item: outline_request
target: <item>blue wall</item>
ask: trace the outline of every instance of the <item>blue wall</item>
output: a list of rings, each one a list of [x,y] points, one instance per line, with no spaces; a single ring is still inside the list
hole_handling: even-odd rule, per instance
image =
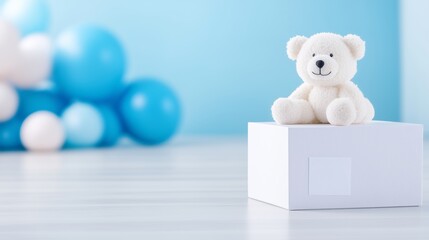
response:
[[[271,119],[270,106],[273,100],[281,96],[286,96],[301,83],[295,71],[295,63],[287,59],[285,52],[285,44],[289,38],[297,34],[310,35],[317,32],[326,31],[336,32],[341,34],[354,33],[360,35],[367,43],[367,55],[360,63],[355,81],[376,106],[376,119],[389,120],[399,120],[400,105],[399,80],[398,1],[375,1],[371,0],[355,1],[327,0],[323,1],[281,0],[264,1],[216,0],[207,1],[197,0],[117,1],[95,0],[48,0],[52,10],[52,21],[51,32],[56,35],[62,29],[75,23],[88,22],[106,25],[122,39],[128,51],[129,61],[128,78],[143,75],[157,76],[163,78],[177,90],[183,102],[184,108],[184,120],[181,131],[186,134],[245,134],[248,121],[266,121]]]
[[[429,98],[429,73],[428,69],[429,41],[429,15],[426,13],[429,8],[429,1],[411,0],[403,0],[401,6],[401,47],[402,73],[401,77],[402,87],[402,120],[407,122],[422,123],[425,125],[425,136],[429,139],[429,110],[428,106]]]

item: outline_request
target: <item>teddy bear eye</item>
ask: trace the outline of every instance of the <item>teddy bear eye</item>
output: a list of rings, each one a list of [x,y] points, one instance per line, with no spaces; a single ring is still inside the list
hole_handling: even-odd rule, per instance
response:
[[[330,53],[330,57],[333,57],[333,55],[334,54]]]
[[[313,53],[312,56],[315,57],[315,53]]]

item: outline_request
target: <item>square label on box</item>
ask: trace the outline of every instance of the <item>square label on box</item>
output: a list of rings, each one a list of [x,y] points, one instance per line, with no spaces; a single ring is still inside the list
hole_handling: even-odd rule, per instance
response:
[[[351,195],[351,158],[341,157],[309,157],[309,194],[312,195],[340,196],[347,196]]]

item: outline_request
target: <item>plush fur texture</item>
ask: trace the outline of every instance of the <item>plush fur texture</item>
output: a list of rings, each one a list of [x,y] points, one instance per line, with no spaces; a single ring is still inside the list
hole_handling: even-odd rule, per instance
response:
[[[292,60],[296,60],[296,66],[297,72],[304,83],[300,86],[287,98],[278,98],[271,107],[273,119],[279,124],[322,123],[329,123],[333,125],[345,126],[354,123],[363,123],[370,122],[374,117],[375,112],[372,104],[352,81],[357,71],[357,61],[363,58],[365,53],[365,43],[359,36],[350,34],[343,37],[339,35],[331,33],[319,33],[308,38],[301,36],[292,37],[287,44],[287,51],[288,57]]]

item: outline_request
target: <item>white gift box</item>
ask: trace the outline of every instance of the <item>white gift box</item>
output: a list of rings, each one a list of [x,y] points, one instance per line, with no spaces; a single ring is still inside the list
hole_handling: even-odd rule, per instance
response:
[[[346,126],[334,126],[327,124],[293,125],[277,125],[273,123],[248,123],[248,196],[254,199],[292,210],[307,209],[385,207],[404,206],[419,206],[422,202],[423,129],[423,127],[417,124],[372,121],[372,123]]]

